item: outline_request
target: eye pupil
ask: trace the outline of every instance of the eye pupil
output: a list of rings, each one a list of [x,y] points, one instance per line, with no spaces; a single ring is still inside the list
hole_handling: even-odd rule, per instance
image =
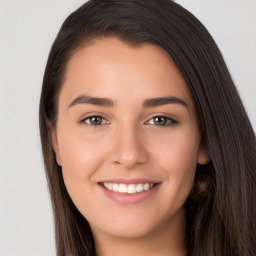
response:
[[[154,119],[154,123],[157,125],[165,125],[167,121],[168,120],[164,117],[155,117]]]
[[[92,116],[94,117],[90,117],[90,123],[94,125],[100,125],[102,122],[102,118],[98,116]]]

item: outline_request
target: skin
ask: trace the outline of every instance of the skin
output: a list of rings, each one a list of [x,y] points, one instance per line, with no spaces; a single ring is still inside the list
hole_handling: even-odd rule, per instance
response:
[[[62,168],[64,181],[71,198],[78,209],[90,224],[95,240],[98,255],[103,256],[114,255],[118,250],[118,255],[186,255],[185,244],[185,212],[183,206],[192,187],[197,163],[203,164],[207,163],[207,155],[201,144],[201,137],[198,127],[194,105],[183,78],[167,53],[161,47],[145,44],[135,47],[124,43],[116,38],[109,38],[94,41],[75,52],[68,63],[64,83],[59,96],[58,109],[58,117],[56,127],[51,129],[51,135],[57,162]],[[150,197],[140,203],[132,204],[123,204],[107,198],[100,187],[99,182],[119,178],[129,179],[144,178],[159,182],[158,189]],[[185,102],[187,107],[179,103],[170,103],[157,106],[145,106],[144,101],[155,97],[175,97]],[[82,95],[110,99],[113,106],[101,106],[73,100]],[[92,125],[92,120],[87,117],[92,115],[102,117],[98,125]],[[163,121],[168,121],[166,125],[156,122],[155,116],[164,116]]]

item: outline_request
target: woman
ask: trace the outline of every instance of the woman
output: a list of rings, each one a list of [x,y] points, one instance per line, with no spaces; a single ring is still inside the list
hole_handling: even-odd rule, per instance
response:
[[[103,0],[91,0],[69,16],[62,26],[52,47],[45,72],[40,103],[40,128],[43,153],[54,213],[57,251],[57,255],[180,255],[231,255],[248,256],[256,255],[256,248],[255,151],[255,135],[220,52],[213,40],[202,24],[191,14],[179,5],[169,0]]]

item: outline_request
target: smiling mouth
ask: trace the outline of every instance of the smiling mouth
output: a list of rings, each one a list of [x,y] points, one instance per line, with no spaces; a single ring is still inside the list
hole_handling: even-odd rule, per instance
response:
[[[158,185],[160,183],[145,183],[131,184],[115,183],[103,182],[105,183],[100,183],[104,188],[108,190],[125,194],[125,193],[130,194],[141,193],[141,192],[149,190]]]

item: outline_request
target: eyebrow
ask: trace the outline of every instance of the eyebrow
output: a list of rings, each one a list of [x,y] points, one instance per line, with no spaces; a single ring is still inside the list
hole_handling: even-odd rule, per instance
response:
[[[73,100],[69,106],[69,108],[76,105],[81,104],[90,104],[98,106],[107,107],[114,107],[115,105],[114,101],[111,101],[113,100],[107,98],[103,98],[93,97],[85,95],[82,95]],[[179,104],[185,107],[189,110],[189,108],[188,104],[184,101],[176,97],[156,97],[158,98],[154,98],[148,99],[144,101],[142,106],[145,107],[153,107],[165,105],[170,104]]]
[[[180,99],[176,97],[157,97],[159,98],[154,98],[145,100],[143,104],[143,107],[152,107],[164,105],[169,104],[180,104],[185,107],[189,110],[189,106],[188,105],[185,101]]]
[[[73,100],[69,106],[69,108],[76,105],[81,104],[90,104],[99,106],[108,107],[114,107],[115,104],[114,103],[112,100],[105,98],[101,98],[93,97],[85,95],[82,95]]]

